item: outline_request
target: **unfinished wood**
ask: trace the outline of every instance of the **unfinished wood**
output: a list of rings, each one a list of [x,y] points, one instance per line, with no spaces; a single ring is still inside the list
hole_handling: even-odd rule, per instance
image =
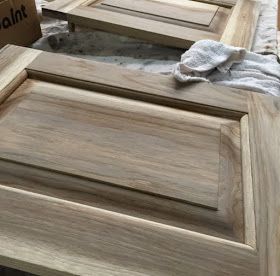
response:
[[[5,120],[0,123],[0,131],[2,135],[0,149],[0,157],[28,163],[69,173],[82,176],[114,185],[123,186],[163,196],[186,201],[212,208],[217,208],[218,194],[220,132],[221,124],[226,124],[227,120],[143,103],[132,100],[105,95],[43,83],[35,83],[30,87],[27,81],[26,89],[32,89],[32,93],[23,101],[19,104],[14,112],[6,116]],[[80,145],[68,151],[78,140]]]
[[[221,36],[222,35],[224,31],[229,17],[231,13],[230,9],[219,7],[214,17],[209,26],[209,30]]]
[[[234,8],[225,30],[221,38],[221,42],[234,46],[238,47],[242,47],[250,50],[252,46],[253,41],[259,15],[261,5],[260,1],[250,0],[238,0]]]
[[[27,79],[19,86],[15,86],[12,80],[8,86],[14,90],[0,107],[0,264],[43,275],[209,275],[275,276],[279,274],[279,209],[280,177],[278,172],[280,145],[279,99],[258,94],[206,84],[180,85],[169,77],[122,69],[114,66],[51,54],[40,53],[25,69]],[[10,46],[8,51],[21,48]]]
[[[58,1],[53,1],[49,4],[49,8],[55,10],[59,10],[61,12],[67,12],[81,4],[87,1],[85,0],[62,0]]]
[[[80,5],[86,3],[86,2],[90,2],[91,3],[93,1],[81,0],[59,0],[57,1],[53,1],[48,4],[48,6],[47,11],[44,11],[44,14],[47,15],[54,15],[58,18],[64,20],[68,19],[67,18],[66,13]]]
[[[200,7],[198,11],[195,7],[190,8],[194,11],[196,11],[197,15],[189,17],[184,17],[185,20],[179,20],[174,17],[166,17],[154,15],[158,12],[140,13],[132,10],[124,9],[120,9],[116,7],[103,5],[99,5],[92,5],[98,8],[108,10],[114,12],[119,12],[136,17],[146,18],[146,19],[179,26],[191,29],[199,30],[208,32],[213,33],[217,35],[221,35],[225,28],[226,23],[228,18],[230,14],[230,9],[219,7],[215,8],[216,12],[215,11],[214,16],[208,25],[199,24],[191,22],[191,17],[197,21],[201,19],[195,17],[202,17],[202,15],[198,16],[198,14],[202,14],[202,12],[206,13],[206,14],[210,13],[213,9],[205,8],[201,9]],[[156,4],[155,0],[153,0],[153,3]],[[177,8],[180,6],[174,5],[171,6],[176,6]],[[190,3],[186,1],[182,3]],[[158,10],[157,8],[152,10]],[[166,9],[160,9],[163,10],[168,10]],[[71,25],[76,25],[72,23]],[[210,5],[211,7],[214,5]],[[151,0],[148,1],[151,2]],[[179,8],[182,9],[182,7]]]
[[[195,2],[192,0],[191,1],[187,0],[183,1],[179,0],[152,0],[150,1],[157,2],[166,3],[172,5],[174,5],[182,7],[187,7],[198,10],[207,11],[216,11],[218,7],[218,5],[208,4],[203,3],[203,1]]]
[[[245,243],[256,249],[256,222],[254,204],[253,179],[252,181],[251,155],[249,136],[249,122],[248,115],[245,115],[241,120],[241,135],[242,157],[242,176],[243,178],[244,210]]]
[[[232,212],[234,205],[238,200],[231,200],[231,189],[235,188],[231,186],[224,190],[220,189],[219,198],[219,209],[215,210],[189,204],[136,191],[125,189],[120,189],[116,186],[112,186],[75,176],[64,174],[37,166],[32,166],[29,164],[19,163],[10,160],[0,159],[0,169],[2,182],[7,186],[42,194],[61,199],[116,212],[176,227],[201,233],[208,235],[238,242],[243,242],[243,229],[239,229],[234,225],[240,225],[239,214]],[[231,214],[237,215],[237,217],[232,216]],[[225,199],[229,200],[228,203]]]
[[[94,3],[94,7],[101,7],[101,8],[108,7],[112,7],[117,8],[121,13],[121,10],[127,10],[150,15],[177,20],[185,22],[190,22],[209,26],[215,15],[219,7],[209,5],[207,8],[203,6],[202,8],[191,5],[193,4],[187,1],[182,5],[175,4],[170,3],[166,3],[166,5],[158,5],[158,1],[148,0],[139,0],[135,1],[125,0],[120,1],[116,0],[104,0],[97,6]],[[159,3],[164,3],[163,1]]]
[[[238,0],[191,0],[193,1],[197,1],[205,3],[213,4],[221,6],[230,7],[234,6]]]
[[[225,88],[221,86],[217,86],[203,83],[183,85],[175,81],[173,77],[156,74],[148,74],[144,72],[129,70],[112,65],[107,65],[103,63],[88,61],[84,59],[77,59],[55,54],[43,53],[27,67],[28,72],[31,77],[62,84],[90,90],[100,90],[104,93],[123,96],[135,99],[158,103],[181,109],[185,109],[222,116],[233,117],[239,119],[248,112],[247,99],[247,93],[242,90],[227,88],[230,93],[224,93]]]
[[[126,0],[110,0],[88,1],[72,1],[65,6],[55,0],[52,4],[43,8],[45,15],[58,18],[62,18],[67,21],[72,25],[78,25],[137,38],[169,46],[187,49],[194,43],[199,40],[208,39],[219,41],[238,47],[243,47],[250,50],[259,14],[260,4],[257,0],[242,0],[208,1],[210,4],[194,1],[162,0],[136,0],[132,1]]]
[[[203,39],[219,40],[219,35],[208,31],[196,30],[195,29],[158,21],[153,20],[141,17],[137,17],[127,14],[89,7],[80,6],[68,12],[67,17],[69,21],[77,25],[89,27],[109,32],[113,32],[118,34],[130,36],[135,38],[153,41],[157,43],[175,47],[184,48],[190,47],[194,42]]]
[[[165,8],[160,7],[156,7],[148,10],[149,12],[145,13],[136,11],[132,9],[121,9],[117,7],[118,2],[122,6],[123,2],[116,1],[114,0],[115,6],[106,5],[102,5],[106,2],[102,2],[94,3],[90,6],[107,10],[114,12],[117,12],[137,17],[145,18],[151,20],[170,24],[193,29],[200,30],[217,34],[221,35],[225,27],[228,18],[230,14],[230,9],[224,8],[218,6],[202,4],[197,2],[184,1],[184,2],[176,0],[171,1],[169,0],[144,0],[146,1],[154,6],[157,6],[158,2],[162,3],[166,3]],[[170,13],[169,9],[170,10],[175,9],[179,11],[184,10],[182,20],[180,20],[173,15],[177,12]],[[199,22],[203,23],[202,18],[208,18],[210,15],[211,19],[208,24],[198,24],[194,22]],[[136,4],[139,2],[133,2],[129,1],[131,7],[135,6],[139,6],[139,9],[147,7],[142,5]],[[160,13],[156,11],[159,10],[164,11],[170,15],[169,17],[160,16]]]
[[[116,201],[120,205],[118,198],[122,199],[122,207],[118,211],[147,218],[145,211],[148,207],[149,213],[153,210],[154,215],[148,214],[150,219],[157,221],[163,218],[165,223],[189,229],[194,229],[217,236],[222,236],[232,240],[243,241],[243,227],[239,222],[244,220],[236,210],[238,205],[243,206],[242,200],[236,192],[240,189],[240,139],[239,122],[234,123],[230,120],[201,115],[168,108],[160,108],[154,105],[108,96],[102,96],[82,90],[35,81],[27,80],[2,107],[2,113],[5,119],[0,125],[3,136],[8,137],[15,131],[13,120],[18,121],[13,140],[3,138],[3,145],[0,156],[2,163],[1,175],[6,185],[18,185],[22,188],[22,174],[18,173],[23,170],[24,178],[30,182],[36,174],[35,169],[28,170],[26,166],[40,167],[40,182],[42,182],[42,170],[46,171],[44,178],[48,179],[46,186],[67,190],[75,189],[84,203],[83,194],[84,188],[89,193],[95,195],[94,201],[108,209],[119,208],[111,201]],[[121,173],[127,177],[134,177],[129,184],[134,186],[134,190],[151,193],[153,188],[153,197],[127,191],[118,192],[116,185],[120,178],[116,179],[120,167]],[[72,182],[71,189],[69,184],[63,186],[54,171],[61,173],[77,177],[79,184],[68,178],[67,183]],[[181,204],[184,194],[189,202],[210,207],[212,211]],[[57,148],[55,157],[52,153],[52,148],[63,143],[66,152]],[[175,172],[177,176],[172,186],[165,187],[165,183],[172,178]],[[36,146],[36,132],[40,135],[37,153],[32,150]],[[69,151],[69,146],[75,139],[76,149]],[[19,146],[22,154],[14,154],[14,149]],[[112,171],[114,178],[110,178],[108,183],[103,180],[110,175]],[[163,179],[161,183],[154,183],[159,176]],[[181,152],[174,155],[176,147],[180,147]],[[64,102],[62,106],[53,105],[54,102]],[[99,198],[103,198],[106,193],[106,202],[100,202]],[[160,165],[155,167],[155,160],[160,160]],[[166,191],[165,198],[157,198]],[[84,156],[75,162],[75,156]],[[57,191],[48,191],[57,197]],[[165,143],[168,149],[160,150]],[[120,186],[126,187],[123,179]],[[75,114],[68,112],[75,108]],[[145,116],[149,109],[149,119]],[[205,161],[201,158],[206,152]],[[63,142],[68,134],[67,143]],[[126,117],[133,118],[126,122]],[[67,132],[67,125],[72,127]],[[140,182],[137,178],[142,173]],[[37,191],[39,185],[34,183]],[[21,112],[19,118],[14,117]],[[142,204],[134,204],[140,200]],[[212,128],[203,130],[207,126]],[[146,164],[150,165],[147,171]],[[24,185],[30,187],[25,181]],[[39,112],[36,117],[34,112]],[[189,134],[184,134],[185,129]],[[28,139],[32,145],[28,145]],[[149,176],[153,182],[149,182]],[[195,133],[200,135],[194,137]],[[106,170],[109,165],[111,169]],[[83,121],[84,116],[87,120]]]
[[[13,92],[14,88],[18,86],[27,78],[27,74],[24,71],[27,65],[33,61],[41,52],[41,51],[30,49],[17,47],[13,47],[5,46],[0,52],[1,56],[0,63],[0,104]]]
[[[206,39],[219,40],[221,35],[220,28],[224,28],[229,15],[229,9],[221,15],[218,11],[220,6],[190,1],[184,1],[179,3],[178,0],[138,0],[132,1],[105,0],[101,1],[85,1],[82,3],[78,1],[67,1],[67,5],[63,5],[55,2],[43,8],[44,15],[64,19],[69,21],[69,23],[93,28],[138,38],[170,46],[182,48],[188,48],[195,42],[202,39]],[[210,23],[215,22],[215,24]]]
[[[280,177],[279,164],[280,142],[280,100],[276,97],[267,97],[256,94],[251,94],[249,103],[250,113],[249,119],[250,139],[252,162],[252,167],[254,196],[256,211],[257,246],[260,255],[261,275],[265,275],[272,276],[280,274],[280,237],[279,233],[280,227],[280,203],[279,199],[280,193]]]
[[[235,122],[221,126],[221,144],[220,149],[219,192],[219,206],[224,206],[223,211],[227,213],[226,216],[232,226],[234,233],[238,236],[239,240],[244,240],[244,228],[243,205],[243,197],[241,177],[241,158],[240,154],[241,150],[240,145],[240,122]],[[227,206],[232,206],[232,208],[227,209]],[[228,187],[232,187],[229,190]]]
[[[0,234],[1,243],[0,252],[0,263],[8,263],[10,266],[41,275],[155,275],[186,275],[186,271],[192,275],[258,275],[258,260],[253,250],[248,246],[160,224],[70,202],[19,190],[1,186],[0,201],[0,219],[1,223]],[[55,259],[48,256],[55,254]],[[34,256],[34,248],[36,248],[36,253]]]

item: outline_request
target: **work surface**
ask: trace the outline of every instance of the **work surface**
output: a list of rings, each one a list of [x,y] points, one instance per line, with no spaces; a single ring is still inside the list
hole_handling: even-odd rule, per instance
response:
[[[73,33],[68,33],[68,27],[66,22],[44,18],[42,25],[44,37],[34,44],[34,48],[54,52],[68,54],[88,59],[116,64],[132,69],[138,69],[146,71],[167,74],[171,73],[174,64],[180,60],[181,54],[185,51],[155,45],[116,35],[91,30]],[[277,10],[277,0],[263,0],[263,4],[261,14],[259,19],[254,42],[253,51],[258,53],[273,54],[277,54],[276,26]],[[36,0],[39,11],[41,6],[52,1],[51,0]]]

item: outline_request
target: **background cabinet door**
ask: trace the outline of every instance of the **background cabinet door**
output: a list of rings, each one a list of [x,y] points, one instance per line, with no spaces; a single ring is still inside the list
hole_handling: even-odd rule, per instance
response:
[[[120,34],[174,47],[184,48],[188,48],[196,41],[204,39],[210,39],[223,42],[231,45],[250,49],[252,44],[259,13],[260,5],[259,1],[247,0],[230,1],[230,0],[220,1],[212,0],[208,1],[170,0],[97,0],[93,1],[77,0],[56,0],[43,8],[43,13],[48,16],[68,20],[71,26],[76,24],[82,26],[90,27],[101,30]]]
[[[181,86],[171,77],[132,71],[104,64],[12,46],[1,51],[0,61],[0,134],[0,264],[40,275],[215,275],[276,275],[279,271],[279,238],[277,234],[279,222],[279,169],[279,99],[257,94],[203,83],[194,85]]]

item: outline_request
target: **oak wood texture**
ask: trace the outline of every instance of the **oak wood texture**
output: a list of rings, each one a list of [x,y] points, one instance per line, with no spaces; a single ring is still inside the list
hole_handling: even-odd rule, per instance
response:
[[[0,154],[2,158],[23,162],[48,168],[85,177],[91,179],[143,191],[214,208],[218,208],[219,156],[221,125],[227,124],[227,120],[169,108],[138,102],[133,100],[101,95],[97,93],[62,87],[45,83],[32,83],[30,87],[26,81],[26,91],[32,89],[32,93],[18,105],[16,109],[0,126],[0,131],[3,137],[0,147]],[[60,145],[56,150],[55,157],[52,152],[55,144]],[[80,145],[68,151],[79,140]],[[74,160],[79,156],[88,158]],[[48,125],[52,125],[52,129],[48,129]],[[203,161],[200,156],[205,156]]]
[[[175,47],[184,48],[190,47],[194,42],[205,38],[214,40],[218,40],[219,35],[206,30],[197,30],[190,27],[182,26],[178,24],[172,24],[155,20],[119,12],[111,11],[105,9],[88,7],[86,6],[79,6],[68,13],[67,17],[69,21],[77,25],[92,27],[95,29],[103,30],[108,32],[112,32],[133,37],[140,39],[152,41],[157,43]]]
[[[230,275],[258,275],[258,259],[253,249],[248,246],[181,229],[168,226],[108,211],[50,197],[2,186],[1,185],[0,204],[1,209],[0,216],[1,223],[0,236],[1,242],[0,255],[5,257],[6,263],[40,275],[166,275],[172,274],[177,275]],[[50,258],[50,254],[55,254],[55,258]],[[36,248],[36,257],[34,257],[34,248]],[[29,265],[32,258],[33,264]],[[4,262],[2,257],[0,262]]]
[[[70,11],[74,8],[78,7],[78,6],[88,2],[90,3],[93,1],[81,0],[62,0],[58,1],[52,1],[49,5],[48,3],[48,7],[46,11],[44,11],[44,14],[49,15],[55,14],[56,17],[63,20],[67,19],[66,13]]]
[[[0,63],[0,104],[13,92],[15,88],[21,84],[27,77],[25,70],[26,66],[30,63],[39,55],[41,51],[37,50],[30,49],[24,48],[11,48],[7,46],[0,51],[1,56]]]
[[[236,4],[233,10],[231,17],[230,17],[224,32],[221,38],[221,42],[234,46],[239,47],[243,47],[249,49],[251,48],[253,41],[256,27],[259,16],[261,3],[260,1],[250,0],[239,0]]]
[[[174,19],[174,15],[176,14],[176,20],[186,22],[190,22],[199,24],[209,26],[219,7],[214,5],[207,5],[203,6],[199,4],[196,6],[192,3],[187,1],[180,4],[177,2],[164,1],[146,0],[134,1],[124,0],[120,1],[116,0],[103,0],[99,5],[93,4],[92,7],[102,7],[100,8],[108,7],[115,8],[121,10],[126,10],[165,18]],[[159,5],[159,3],[163,3],[166,5]]]
[[[262,97],[256,94],[251,94],[249,100],[250,115],[249,118],[250,138],[252,161],[252,168],[254,196],[256,208],[256,221],[257,247],[259,251],[261,270],[261,275],[280,275],[280,237],[279,233],[280,219],[280,204],[279,200],[280,190],[280,173],[278,164],[280,149],[280,103],[278,98]]]
[[[195,1],[202,2],[211,4],[215,4],[220,6],[231,7],[235,5],[238,0],[192,0]]]
[[[14,86],[12,93],[0,106],[0,264],[40,275],[218,275],[271,276],[278,275],[280,270],[279,225],[279,209],[280,177],[279,168],[280,136],[279,99],[250,92],[205,84],[179,85],[170,77],[123,69],[114,66],[47,53],[40,53],[24,69],[27,77],[20,86]],[[0,58],[6,59],[24,48],[10,46],[0,53]],[[210,183],[214,189],[204,194],[200,187],[208,188]],[[158,183],[158,189],[152,191],[154,180]],[[176,180],[184,178],[184,188]],[[142,183],[133,181],[141,175]],[[165,185],[174,176],[171,186]],[[202,179],[193,186],[193,179]],[[210,176],[217,181],[209,182]],[[186,170],[180,170],[182,163]]]
[[[35,174],[36,169],[27,170],[26,166],[39,167],[44,170],[61,173],[84,179],[79,181],[79,190],[87,186],[90,193],[104,198],[104,192],[107,198],[103,205],[112,205],[107,199],[117,200],[118,187],[129,187],[135,191],[122,192],[120,197],[127,202],[123,209],[127,213],[140,210],[142,217],[148,215],[142,210],[144,205],[148,206],[165,218],[165,223],[176,225],[189,229],[191,220],[194,228],[198,228],[203,232],[239,241],[243,241],[243,220],[237,208],[243,204],[238,194],[241,188],[240,139],[239,123],[234,123],[230,120],[173,109],[110,96],[106,96],[91,92],[43,82],[27,80],[6,102],[2,107],[2,113],[6,118],[0,126],[0,130],[4,137],[14,136],[13,140],[3,138],[0,153],[2,161],[23,164],[25,178]],[[10,179],[13,174],[13,180],[19,181],[22,174],[18,173],[16,179],[13,171],[2,162],[2,178],[7,183],[13,183]],[[61,185],[57,174],[50,172],[46,178],[55,185]],[[132,204],[135,200],[142,201],[142,207]],[[203,206],[210,210],[190,206],[185,203]],[[64,144],[56,149],[56,156],[52,154],[54,146]],[[167,203],[175,210],[172,212],[164,207]],[[62,106],[55,105],[56,102],[65,102]],[[23,171],[22,167],[18,165],[16,171]],[[70,151],[72,143],[78,145]],[[90,182],[94,182],[95,187],[90,188]],[[149,215],[154,219],[158,219],[156,215]],[[142,193],[154,195],[148,197]],[[115,204],[109,208],[118,208]],[[210,218],[212,226],[208,225]],[[187,223],[180,221],[184,218]],[[40,135],[35,139],[36,133]]]
[[[194,42],[204,39],[220,40],[225,43],[235,46],[246,48],[250,50],[259,14],[260,5],[259,1],[249,0],[225,1],[208,1],[208,3],[194,1],[162,0],[137,0],[133,1],[125,0],[103,0],[89,1],[71,0],[63,1],[57,0],[43,8],[43,13],[48,16],[68,20],[71,26],[78,25],[138,38],[150,41],[156,43],[179,48],[189,48]]]
[[[102,91],[113,95],[151,102],[162,103],[160,104],[182,109],[201,112],[222,117],[227,117],[239,119],[248,112],[248,107],[246,102],[247,96],[242,90],[227,88],[231,93],[224,93],[224,87],[203,83],[183,85],[175,81],[173,77],[155,74],[151,74],[148,79],[146,73],[139,71],[135,74],[133,70],[124,70],[110,65],[95,63],[82,59],[77,59],[60,55],[56,55],[44,52],[26,68],[29,75],[33,78],[67,85],[85,89]],[[62,71],[61,64],[68,69]]]
[[[242,175],[243,179],[243,183],[244,205],[245,203],[244,210],[244,215],[245,239],[245,243],[249,245],[254,248],[256,248],[256,226],[255,209],[249,207],[254,205],[253,183],[252,176],[252,168],[251,159],[249,126],[248,115],[242,117],[241,122],[241,131],[242,137],[241,135],[242,159],[242,169],[243,167]]]

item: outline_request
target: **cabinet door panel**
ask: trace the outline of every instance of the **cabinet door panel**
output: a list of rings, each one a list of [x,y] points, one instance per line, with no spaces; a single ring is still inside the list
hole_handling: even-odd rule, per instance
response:
[[[186,49],[197,41],[204,39],[210,39],[223,42],[235,46],[250,49],[252,45],[254,35],[260,8],[260,2],[251,0],[225,1],[192,1],[186,0],[182,1],[174,0],[98,0],[92,1],[70,0],[66,0],[62,3],[60,0],[56,0],[43,8],[43,13],[47,16],[63,19],[68,21],[73,28],[76,25],[95,28],[96,29],[146,40],[159,44]]]
[[[91,5],[94,7],[105,8],[115,8],[115,10],[119,10],[120,12],[131,11],[137,12],[137,13],[157,16],[159,21],[161,17],[186,22],[190,22],[199,24],[209,26],[215,15],[219,7],[214,5],[209,7],[208,10],[205,6],[199,7],[192,7],[192,5],[187,6],[175,4],[169,3],[171,4],[166,3],[165,5],[158,5],[162,2],[148,0],[134,1],[124,0],[126,1],[108,0],[104,0],[97,5],[95,4]]]
[[[7,159],[13,159],[17,161],[27,161],[31,164],[59,170],[115,185],[122,186],[214,208],[217,208],[218,200],[219,164],[220,160],[219,154],[221,134],[221,125],[228,123],[227,120],[159,106],[116,97],[45,83],[30,82],[26,81],[20,92],[26,94],[25,98],[10,112],[0,124],[0,130],[3,135],[0,146],[0,155]]]
[[[249,92],[207,84],[179,85],[172,77],[127,70],[109,65],[12,46],[8,46],[0,52],[0,79],[4,81],[0,91],[0,201],[0,265],[8,266],[40,275],[214,275],[274,276],[279,272],[279,238],[277,234],[279,220],[277,200],[280,194],[278,162],[279,136],[279,99]]]

